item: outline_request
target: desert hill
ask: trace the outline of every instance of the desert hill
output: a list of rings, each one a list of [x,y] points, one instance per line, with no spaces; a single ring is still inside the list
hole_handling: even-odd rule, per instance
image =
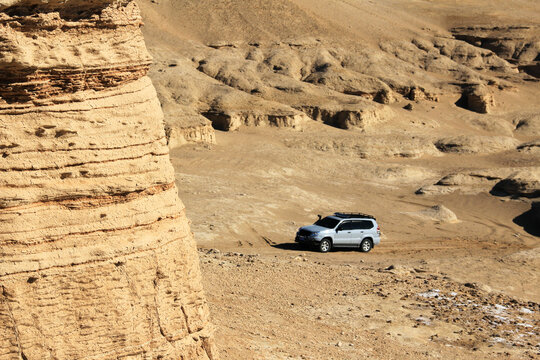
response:
[[[453,27],[472,24],[483,25],[514,25],[521,22],[525,19],[532,24],[539,24],[540,18],[535,1],[523,0],[510,3],[502,0],[493,1],[479,0],[457,1],[445,0],[435,2],[423,0],[406,1],[388,0],[377,1],[281,0],[269,2],[260,0],[250,1],[237,0],[225,1],[201,1],[195,2],[184,0],[139,0],[147,26],[144,30],[151,44],[162,41],[166,44],[175,46],[169,41],[174,38],[209,43],[223,41],[253,41],[293,39],[308,36],[325,38],[334,40],[347,39],[371,43],[384,39],[399,39],[424,32],[426,28],[446,32]]]
[[[437,117],[448,123],[457,118],[471,117],[463,108],[480,113],[509,113],[514,128],[520,123],[536,129],[535,121],[519,111],[534,108],[537,86],[540,18],[531,2],[525,2],[519,7],[502,2],[467,5],[468,14],[473,20],[460,16],[461,8],[451,2],[414,2],[386,1],[374,3],[362,1],[316,2],[288,1],[273,2],[271,7],[265,2],[201,2],[163,1],[155,3],[141,2],[147,25],[145,29],[150,49],[156,60],[152,75],[165,111],[171,135],[213,142],[209,122],[217,128],[232,130],[244,125],[263,124],[299,128],[308,117],[339,128],[365,130],[376,123],[378,128],[396,129],[396,118],[406,118],[411,115],[401,109],[410,101],[434,108],[434,102],[457,105]],[[477,129],[470,135],[484,135],[486,129],[496,135],[508,136],[508,126],[497,118],[486,122],[487,117],[479,117]],[[514,23],[529,10],[526,23]],[[171,144],[182,144],[186,139],[171,139]],[[460,134],[469,119],[458,124]],[[442,133],[455,130],[443,127]],[[415,112],[414,117],[424,115]]]

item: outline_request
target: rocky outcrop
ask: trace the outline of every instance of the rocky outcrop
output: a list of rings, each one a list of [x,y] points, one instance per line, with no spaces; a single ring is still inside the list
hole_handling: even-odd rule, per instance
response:
[[[492,93],[486,86],[482,85],[477,85],[466,89],[463,94],[464,107],[470,110],[475,112],[484,114],[491,113],[495,105],[495,101]]]
[[[190,114],[192,115],[183,114],[176,118],[169,114],[169,117],[165,124],[165,130],[168,144],[170,149],[173,149],[189,143],[212,144],[216,144],[216,138],[214,129],[211,122],[202,116],[197,114]]]
[[[210,119],[214,128],[224,131],[233,131],[238,129],[243,126],[264,126],[287,127],[298,129],[302,126],[300,125],[308,120],[307,116],[301,112],[292,109],[291,112],[287,112],[267,113],[255,110],[241,111],[227,111],[214,110],[203,113],[204,116]]]
[[[504,136],[491,136],[469,135],[463,135],[459,136],[455,136],[440,139],[435,142],[435,146],[442,152],[447,153],[475,154],[480,153],[494,153],[512,149],[514,149],[519,145],[519,141],[513,138]]]
[[[350,129],[354,128],[365,129],[370,127],[378,123],[386,121],[393,116],[393,111],[388,107],[373,105],[368,106],[353,104],[345,105],[332,105],[310,106],[302,106],[298,108],[306,113],[310,118],[341,129]]]
[[[323,85],[335,91],[346,94],[358,96],[384,104],[389,104],[396,101],[395,96],[389,86],[377,78],[362,74],[331,64],[327,64],[316,68],[315,71],[305,78],[304,81],[315,84]]]
[[[0,359],[119,359],[215,359],[207,307],[200,281],[197,253],[183,205],[178,198],[162,122],[163,116],[152,83],[146,75],[150,61],[140,30],[141,20],[136,4],[129,0],[49,0],[0,0],[0,224]]]
[[[491,50],[500,57],[510,62],[517,64],[520,70],[536,78],[540,77],[540,26],[519,24],[520,25],[499,26],[487,26],[483,25],[473,26],[458,27],[451,29],[456,38],[467,42],[476,46]]]
[[[531,168],[525,168],[517,171],[496,184],[493,189],[496,192],[511,195],[527,197],[531,198],[540,197],[540,168],[536,167]]]
[[[448,194],[457,191],[463,194],[477,194],[483,192],[489,192],[494,186],[496,184],[516,171],[516,168],[500,168],[496,169],[479,169],[470,171],[462,171],[455,173],[448,174],[433,184],[424,186],[417,190],[415,194],[422,195],[435,195]]]
[[[234,98],[230,96],[216,97],[209,103],[209,110],[202,113],[213,121],[214,126],[222,130],[235,130],[241,125],[253,125],[266,124],[289,127],[294,127],[308,117],[314,120],[343,129],[365,129],[376,123],[385,122],[395,116],[391,108],[380,104],[394,103],[396,94],[386,83],[374,77],[344,67],[331,52],[316,42],[313,44],[288,45],[268,44],[264,46],[244,44],[245,49],[237,48],[241,45],[233,45],[225,51],[207,51],[204,59],[199,61],[197,69],[202,73],[237,91],[241,91],[249,99],[243,100],[237,93]],[[260,104],[262,110],[257,110],[253,104]],[[414,87],[407,87],[409,93]],[[283,112],[287,117],[283,118]]]

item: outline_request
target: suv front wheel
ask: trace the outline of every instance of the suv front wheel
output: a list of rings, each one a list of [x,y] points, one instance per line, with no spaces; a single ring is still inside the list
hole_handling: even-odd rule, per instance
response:
[[[330,251],[331,247],[332,247],[331,242],[329,239],[323,239],[319,244],[319,248],[320,252],[325,253],[329,251]]]
[[[361,242],[360,246],[360,250],[363,252],[369,252],[372,248],[372,243],[370,239],[365,239]]]

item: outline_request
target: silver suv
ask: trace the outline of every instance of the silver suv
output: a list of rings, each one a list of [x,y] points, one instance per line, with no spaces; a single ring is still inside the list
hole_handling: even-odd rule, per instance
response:
[[[322,218],[319,214],[319,220],[312,225],[301,227],[298,231],[295,238],[295,242],[303,244],[315,244],[322,253],[330,251],[334,247],[356,247],[364,252],[368,252],[376,245],[380,244],[380,228],[373,216],[359,213],[340,213],[338,212],[333,215]]]

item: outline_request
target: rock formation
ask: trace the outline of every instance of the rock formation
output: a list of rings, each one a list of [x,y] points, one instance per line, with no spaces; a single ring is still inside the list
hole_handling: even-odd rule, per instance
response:
[[[159,101],[147,73],[150,61],[140,29],[142,22],[137,6],[132,0],[0,0],[0,231],[0,359],[215,359],[208,319],[208,311],[201,285],[197,253],[185,212],[174,183],[174,171],[170,163]]]
[[[184,112],[177,113],[176,117],[170,111],[168,114],[164,112],[165,116],[169,116],[165,124],[165,130],[169,147],[171,149],[173,149],[189,143],[216,144],[216,138],[214,129],[212,125],[211,121],[201,115],[194,113],[189,114]]]
[[[490,113],[495,106],[495,101],[492,94],[486,86],[482,85],[478,85],[470,88],[466,90],[463,96],[466,102],[466,106],[469,110],[480,113]]]
[[[440,139],[435,142],[435,146],[442,152],[447,153],[476,154],[481,153],[494,153],[512,149],[514,149],[519,145],[519,141],[513,138],[505,136],[491,136],[469,135],[458,135],[460,136],[447,137]]]
[[[496,192],[500,192],[504,194],[533,198],[540,197],[540,167],[532,167],[530,168],[524,168],[513,173],[509,176],[499,182],[495,185],[493,190]]]
[[[492,51],[502,58],[518,65],[520,70],[536,78],[540,77],[540,26],[536,25],[517,24],[508,26],[469,26],[452,28],[452,31],[456,38]]]

